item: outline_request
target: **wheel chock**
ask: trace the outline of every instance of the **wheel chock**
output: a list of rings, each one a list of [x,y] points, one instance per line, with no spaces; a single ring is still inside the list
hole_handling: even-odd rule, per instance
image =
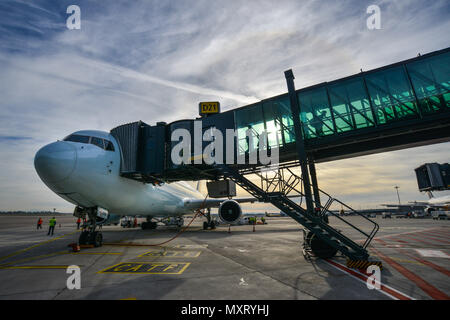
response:
[[[79,245],[80,248],[92,248],[96,247],[92,244],[86,244],[82,245]]]
[[[71,247],[73,252],[79,252],[80,250],[80,245],[79,247],[78,243],[71,243],[67,246],[70,247]]]
[[[350,268],[363,270],[365,271],[369,266],[374,265],[378,266],[380,269],[381,271],[382,269],[382,262],[380,261],[376,261],[358,260],[354,260],[348,259],[347,262],[347,267]]]

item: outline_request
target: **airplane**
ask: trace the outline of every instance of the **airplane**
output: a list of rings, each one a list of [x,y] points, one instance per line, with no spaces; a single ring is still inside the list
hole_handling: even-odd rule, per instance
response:
[[[450,206],[450,195],[443,196],[439,197],[434,197],[431,191],[427,192],[427,193],[429,197],[429,201],[419,201],[409,202],[411,203],[415,206],[423,206],[425,214],[430,214],[434,211],[441,210],[441,209],[445,210],[449,210]]]
[[[408,204],[382,204],[383,206],[390,207],[395,207],[402,210],[409,210],[407,209],[416,210],[423,210],[425,215],[430,215],[433,211],[442,210],[449,210],[450,206],[450,195],[443,196],[439,197],[435,197],[429,190],[427,193],[430,200],[424,201],[416,201],[408,202]]]
[[[142,229],[155,229],[160,219],[175,218],[179,226],[184,224],[183,215],[191,215],[201,209],[207,209],[206,218],[202,228],[215,228],[215,222],[211,220],[210,209],[218,206],[218,214],[221,221],[229,224],[233,224],[241,219],[243,215],[240,203],[258,201],[254,198],[216,199],[206,198],[203,194],[184,181],[169,183],[163,183],[159,185],[147,184],[120,176],[121,154],[120,147],[116,139],[108,132],[92,130],[83,130],[72,133],[62,140],[51,143],[41,148],[35,155],[34,164],[37,173],[46,186],[60,197],[75,205],[74,216],[84,218],[89,216],[89,226],[80,234],[79,243],[101,246],[103,239],[101,232],[96,230],[97,225],[117,222],[123,216],[145,216],[147,221],[141,224]]]

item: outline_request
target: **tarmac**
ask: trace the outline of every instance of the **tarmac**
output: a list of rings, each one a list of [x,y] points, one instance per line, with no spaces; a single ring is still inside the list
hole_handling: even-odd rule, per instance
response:
[[[379,289],[368,289],[367,280],[370,275],[361,270],[346,268],[346,257],[338,256],[328,260],[304,257],[302,250],[302,227],[288,217],[268,217],[266,225],[256,225],[254,232],[251,225],[233,226],[221,226],[214,230],[202,230],[203,219],[197,219],[181,233],[174,227],[159,226],[157,230],[145,230],[115,226],[103,226],[104,246],[96,248],[84,248],[78,253],[71,252],[68,244],[77,241],[80,231],[76,229],[75,218],[71,216],[57,216],[57,225],[53,236],[47,236],[48,217],[44,217],[44,226],[42,230],[36,230],[37,217],[11,216],[0,216],[0,299],[6,300],[21,299],[111,299],[115,300],[178,299],[188,300],[205,299],[245,299],[256,300],[275,299],[300,300],[333,299],[367,300],[416,299],[448,300],[450,295],[450,221],[437,221],[430,219],[383,219],[379,216],[373,219],[380,225],[380,230],[368,248],[372,259],[382,261],[383,265],[380,277]],[[67,267],[76,265],[81,269],[81,289],[69,289]],[[329,222],[354,240],[363,241],[363,237],[334,217]],[[369,225],[361,217],[348,217],[351,223],[369,229]],[[186,217],[185,226],[192,219]]]

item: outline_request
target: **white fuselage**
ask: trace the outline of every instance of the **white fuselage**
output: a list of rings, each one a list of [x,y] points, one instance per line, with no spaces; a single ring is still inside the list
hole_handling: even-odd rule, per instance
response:
[[[449,206],[450,204],[450,195],[446,195],[448,196],[436,197],[438,198],[432,198],[428,200],[428,204],[433,205]]]
[[[125,178],[120,175],[121,154],[119,144],[109,133],[98,131],[79,131],[72,135],[95,137],[98,139],[111,142],[114,146],[113,151],[105,149],[91,143],[84,143],[69,141],[58,141],[44,147],[36,153],[35,162],[36,170],[43,181],[50,189],[64,199],[76,205],[84,207],[99,207],[105,209],[110,213],[129,216],[139,215],[156,217],[177,216],[192,213],[193,210],[185,207],[185,199],[204,199],[203,195],[185,182],[178,182],[156,186]]]

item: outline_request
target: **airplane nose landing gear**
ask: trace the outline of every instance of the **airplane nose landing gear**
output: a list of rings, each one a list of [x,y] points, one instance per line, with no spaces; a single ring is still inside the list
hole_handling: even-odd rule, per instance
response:
[[[97,216],[98,208],[91,208],[83,209],[78,206],[75,210],[75,214],[80,217],[83,216],[83,219],[87,214],[89,218],[87,225],[83,225],[83,230],[80,235],[79,240],[79,245],[93,245],[94,247],[98,247],[102,246],[103,241],[103,237],[101,232],[96,230],[97,226],[97,222],[96,220]]]

